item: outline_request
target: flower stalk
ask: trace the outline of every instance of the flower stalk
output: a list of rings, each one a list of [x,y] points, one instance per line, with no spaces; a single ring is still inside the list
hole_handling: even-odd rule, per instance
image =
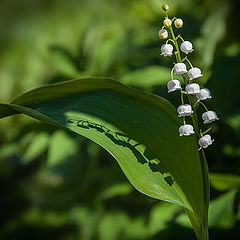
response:
[[[174,33],[172,26],[170,26],[170,31],[172,38],[173,39],[177,54],[176,59],[178,63],[182,63],[181,55],[180,52],[177,40]],[[199,126],[197,116],[195,110],[194,113],[191,115],[194,129],[199,129]],[[190,105],[193,106],[193,97],[189,95],[187,95],[188,100]],[[185,87],[188,83],[188,80],[186,74],[184,75],[182,75],[185,85]],[[197,136],[198,134],[198,132],[200,131],[196,131]],[[190,62],[189,59],[188,61]],[[167,16],[167,13],[166,14]],[[182,96],[182,93],[181,94]]]
[[[199,104],[203,106],[206,112],[202,114],[203,123],[208,124],[218,119],[217,114],[213,111],[209,111],[205,104],[202,101],[206,100],[211,98],[210,92],[207,88],[200,89],[200,86],[194,81],[203,76],[200,69],[193,66],[187,56],[181,57],[181,52],[187,55],[188,54],[194,51],[191,41],[185,41],[181,35],[175,36],[173,27],[180,29],[183,25],[183,20],[176,17],[169,19],[167,12],[169,9],[168,5],[164,4],[162,8],[165,12],[164,29],[165,30],[170,32],[169,37],[166,38],[166,44],[169,44],[167,49],[160,48],[163,56],[172,56],[173,49],[169,46],[171,42],[175,49],[174,53],[176,57],[177,62],[174,66],[171,72],[171,81],[169,81],[167,85],[169,93],[180,90],[181,96],[181,106],[177,108],[178,116],[182,118],[183,124],[179,129],[179,134],[183,137],[195,134],[199,145],[199,152],[203,183],[204,199],[203,199],[205,208],[203,222],[203,228],[199,231],[195,232],[199,240],[208,240],[208,220],[209,192],[209,186],[208,169],[203,148],[204,149],[211,145],[214,141],[208,133],[212,129],[210,128],[204,131],[200,130],[197,113],[197,108]],[[183,76],[184,86],[182,87],[179,80],[174,79],[174,74]],[[187,122],[186,119],[189,115],[192,121],[192,125]],[[184,94],[188,95],[184,103]],[[190,67],[187,71],[186,61]],[[177,44],[179,39],[181,41],[181,45]]]
[[[162,55],[166,57],[168,56],[172,56],[173,48],[170,42],[172,43],[175,48],[176,63],[171,71],[171,80],[168,85],[168,92],[172,92],[176,90],[181,90],[181,102],[184,106],[183,93],[186,93],[188,102],[191,107],[197,109],[197,103],[199,103],[203,106],[206,111],[204,121],[204,123],[209,123],[218,119],[215,112],[209,111],[205,104],[201,101],[206,99],[211,98],[210,93],[208,89],[200,89],[200,87],[197,83],[193,83],[194,80],[202,76],[201,70],[198,68],[193,66],[191,62],[187,56],[181,58],[181,51],[186,54],[192,53],[193,49],[191,41],[185,41],[183,37],[179,34],[176,38],[173,28],[173,26],[180,29],[183,25],[183,20],[174,16],[170,21],[167,11],[170,9],[166,4],[162,7],[165,13],[165,20],[163,21],[164,25],[162,29],[165,28],[164,30],[169,29],[170,35],[170,39],[166,32],[167,38],[166,43],[161,47]],[[195,111],[190,115],[191,117],[194,131],[190,131],[196,133],[197,138],[200,139],[202,136],[199,126],[197,114],[197,111]],[[178,80],[174,80],[174,75],[181,75],[184,81],[185,91],[183,91]],[[190,67],[189,71],[184,63],[184,62],[186,61]],[[183,124],[186,125],[185,115],[183,118]],[[179,48],[178,40],[182,41],[181,42],[181,46]],[[204,144],[204,148],[209,145]],[[173,22],[175,24],[170,24]],[[197,101],[195,100],[197,96]],[[172,85],[174,82],[174,86]]]

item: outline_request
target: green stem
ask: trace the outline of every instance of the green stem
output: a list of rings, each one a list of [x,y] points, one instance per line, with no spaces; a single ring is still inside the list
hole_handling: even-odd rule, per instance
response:
[[[211,127],[207,129],[207,130],[201,133],[204,135],[210,131],[211,129]]]
[[[173,80],[173,74],[174,68],[172,68],[171,73],[171,80]]]
[[[200,135],[199,130],[199,126],[196,112],[195,110],[194,113],[191,115],[194,128],[196,132],[198,139]],[[192,96],[188,94],[187,93],[187,97],[190,105],[192,106],[194,105],[193,103],[194,99],[193,101],[193,96]],[[186,81],[187,83],[188,81],[186,74],[185,75],[184,73],[183,78],[186,85]]]
[[[208,109],[205,104],[200,101],[200,103],[204,108],[207,112],[208,110]]]
[[[208,240],[208,220],[207,222],[208,217],[209,195],[209,186],[208,169],[203,149],[199,152],[200,158],[200,162],[203,176],[203,181],[204,203],[206,211],[205,212],[203,226],[204,224],[204,235],[201,240]],[[177,62],[180,63],[182,62],[181,56],[176,38],[174,34],[172,26],[169,27],[175,47],[177,52],[176,57]],[[199,129],[199,125],[196,112],[195,110],[194,113],[191,115],[192,119],[193,126],[196,132],[197,138],[198,140],[201,136]],[[194,102],[193,96],[189,95],[187,95],[188,100],[190,105],[193,106]],[[183,75],[182,75],[185,85],[187,85],[188,81],[187,75],[185,74]]]
[[[174,42],[175,47],[178,54],[177,60],[178,62],[182,62],[180,52],[178,45],[177,40],[175,36],[171,25],[170,28],[169,27],[172,37],[172,38]]]
[[[182,35],[178,35],[176,38],[176,40],[181,39],[182,42],[184,42],[184,39],[180,36]]]
[[[185,126],[186,124],[185,115],[184,117],[183,115],[183,122]]]
[[[182,61],[180,52],[178,44],[174,33],[173,30],[172,26],[170,26],[170,29],[169,27],[172,37],[172,38],[174,42],[177,53],[176,59],[178,63],[181,63]],[[192,116],[193,125],[196,132],[197,132],[197,136],[199,137],[199,126],[196,113],[195,111],[191,116]],[[193,105],[193,97],[189,95],[187,95],[188,99],[189,102],[192,107]],[[183,77],[185,85],[187,85],[188,81],[187,76],[185,73],[182,77]]]
[[[181,92],[181,101],[182,105],[184,105],[183,92],[182,90]]]
[[[174,40],[170,39],[169,38],[166,42],[167,45],[168,41],[170,41],[174,43]]]
[[[190,61],[186,56],[183,60],[182,58],[182,62],[185,61],[187,61],[192,69],[193,67],[193,66]]]
[[[183,106],[184,104],[183,91],[181,91],[181,102]],[[183,122],[185,126],[186,124],[185,115],[184,117],[183,115]]]

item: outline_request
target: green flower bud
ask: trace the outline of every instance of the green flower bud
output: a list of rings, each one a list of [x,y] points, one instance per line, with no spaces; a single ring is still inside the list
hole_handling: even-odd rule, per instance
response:
[[[170,27],[172,23],[170,19],[166,18],[163,23],[165,27],[169,27],[168,28]]]
[[[175,20],[174,23],[175,27],[177,28],[181,28],[183,25],[183,20],[179,18]]]
[[[165,29],[161,29],[158,33],[158,35],[160,39],[164,39],[168,38],[168,33]]]
[[[167,4],[163,4],[162,7],[162,8],[164,11],[168,11],[169,10],[169,6]]]

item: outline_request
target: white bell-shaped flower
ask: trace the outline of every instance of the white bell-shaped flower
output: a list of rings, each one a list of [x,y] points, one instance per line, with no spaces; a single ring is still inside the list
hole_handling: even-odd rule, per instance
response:
[[[180,136],[188,136],[192,134],[194,134],[193,126],[189,124],[184,124],[186,125],[182,125],[179,129]]]
[[[204,136],[200,138],[198,142],[200,146],[199,150],[202,148],[206,148],[214,142],[214,139],[211,139],[211,136],[208,134],[204,135]]]
[[[181,90],[182,88],[181,89],[181,84],[179,80],[173,80],[169,81],[167,85],[168,91],[168,93],[172,92],[176,90]]]
[[[188,84],[185,89],[187,94],[191,94],[194,95],[200,93],[200,86],[196,83],[191,83],[193,84]]]
[[[177,116],[181,117],[188,116],[192,114],[193,113],[191,105],[187,104],[183,104],[185,105],[180,105],[177,110],[177,111],[179,115]]]
[[[217,116],[216,112],[212,111],[208,111],[206,112],[205,112],[202,114],[202,118],[204,122],[204,124],[207,124],[212,122],[216,120],[220,120],[219,119]]]
[[[173,52],[172,54],[173,50],[173,46],[170,44],[163,44],[161,47],[161,55],[165,56],[164,57],[168,56],[172,56]]]
[[[209,89],[205,88],[203,89],[201,89],[199,94],[198,92],[196,95],[196,96],[198,100],[198,101],[205,100],[213,97],[210,96],[210,92]]]
[[[191,42],[189,41],[184,41],[180,46],[181,51],[185,53],[186,54],[193,52],[193,46]]]
[[[174,73],[177,75],[181,75],[187,73],[187,69],[185,64],[183,63],[176,63],[174,66]]]
[[[196,67],[194,67],[190,69],[187,74],[189,78],[190,82],[192,80],[203,76],[200,69]]]

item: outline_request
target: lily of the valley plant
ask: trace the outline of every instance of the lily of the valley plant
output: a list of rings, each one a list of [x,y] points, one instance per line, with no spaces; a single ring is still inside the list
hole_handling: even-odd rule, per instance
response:
[[[192,62],[188,59],[188,55],[194,51],[193,46],[191,42],[184,39],[181,35],[175,36],[174,31],[172,27],[173,23],[176,28],[181,28],[183,25],[183,20],[175,17],[169,19],[167,12],[169,8],[165,3],[162,8],[165,12],[166,17],[165,18],[162,29],[159,31],[159,35],[160,39],[167,39],[165,44],[161,45],[161,55],[165,57],[171,57],[173,54],[173,50],[177,61],[172,69],[171,74],[171,81],[169,81],[167,85],[169,94],[171,92],[178,91],[180,92],[181,100],[182,105],[177,108],[178,116],[182,118],[183,124],[179,129],[180,136],[188,136],[197,133],[199,146],[199,150],[206,148],[213,143],[213,140],[209,134],[205,134],[210,130],[210,128],[203,132],[198,126],[197,122],[196,114],[197,108],[199,104],[203,106],[206,112],[202,114],[203,123],[208,124],[214,121],[219,119],[214,111],[209,111],[205,104],[202,102],[205,100],[211,98],[209,90],[205,88],[201,89],[199,85],[196,82],[199,78],[203,76],[201,70],[197,67],[193,67]],[[184,85],[182,87],[179,80],[174,79],[174,75],[183,75]],[[192,124],[187,124],[186,117],[192,116]],[[170,39],[167,29],[168,29],[171,36]],[[181,52],[185,55],[182,58]],[[181,42],[179,49],[179,41]]]
[[[204,102],[211,98],[210,91],[205,88],[201,88],[197,82],[202,76],[201,70],[197,67],[192,65],[187,56],[193,52],[193,44],[189,41],[185,41],[181,35],[175,36],[173,28],[182,28],[183,20],[175,17],[169,18],[167,12],[169,8],[166,4],[162,7],[166,15],[162,28],[159,32],[159,37],[166,40],[161,47],[161,57],[176,57],[176,62],[173,66],[171,73],[171,79],[167,84],[169,94],[180,94],[181,105],[176,109],[164,98],[133,89],[111,79],[91,77],[78,79],[45,86],[27,92],[17,97],[8,104],[4,103],[0,104],[0,118],[22,113],[34,118],[74,132],[88,138],[107,150],[116,160],[131,184],[142,193],[150,197],[178,205],[184,209],[192,225],[198,240],[208,240],[208,217],[209,195],[209,185],[208,168],[203,150],[214,142],[208,133],[211,128],[200,130],[197,115],[198,107],[203,107],[205,111],[202,115],[203,124],[209,124],[219,118],[214,111],[208,110]],[[183,78],[183,84],[173,76],[180,74]]]

